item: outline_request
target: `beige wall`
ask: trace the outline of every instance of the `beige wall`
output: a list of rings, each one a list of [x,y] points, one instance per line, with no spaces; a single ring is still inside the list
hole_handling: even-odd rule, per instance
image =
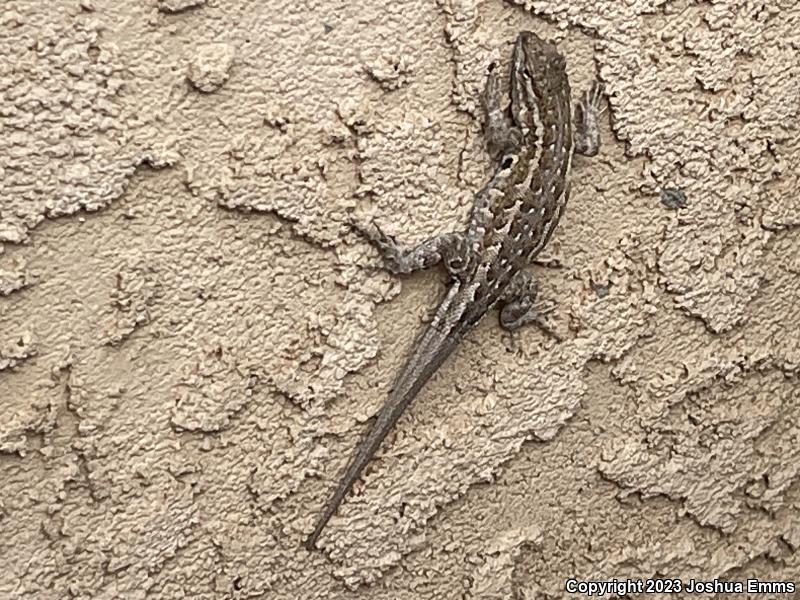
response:
[[[562,595],[565,579],[670,577],[800,579],[800,380],[800,133],[800,8],[793,0],[613,1],[594,0],[385,2],[5,0],[0,18],[0,598],[529,598]],[[408,347],[445,288],[441,270],[396,279],[381,270],[377,254],[347,228],[348,213],[375,220],[406,242],[463,225],[473,195],[490,172],[476,103],[488,62],[508,61],[511,40],[524,28],[558,42],[576,93],[599,74],[611,103],[602,120],[603,148],[596,159],[575,158],[569,209],[535,272],[562,342],[557,343],[532,326],[510,336],[490,314],[425,388],[310,554],[300,546],[366,424],[382,402]],[[668,189],[682,189],[687,206],[675,208]]]

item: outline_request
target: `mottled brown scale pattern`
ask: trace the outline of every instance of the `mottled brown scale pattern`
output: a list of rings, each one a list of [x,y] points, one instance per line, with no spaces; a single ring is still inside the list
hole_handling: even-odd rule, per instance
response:
[[[496,175],[487,187],[496,190],[502,188],[503,193],[490,200],[487,212],[489,218],[482,222],[481,260],[475,261],[472,275],[478,282],[473,305],[467,313],[470,322],[477,322],[485,312],[501,298],[504,289],[519,270],[543,248],[553,233],[568,198],[567,176],[571,165],[573,146],[572,115],[570,89],[565,70],[565,62],[553,45],[541,40],[533,34],[522,33],[517,41],[512,66],[512,117],[523,132],[525,141],[508,178],[500,179]],[[504,231],[511,219],[510,231]],[[486,250],[498,248],[496,253]]]

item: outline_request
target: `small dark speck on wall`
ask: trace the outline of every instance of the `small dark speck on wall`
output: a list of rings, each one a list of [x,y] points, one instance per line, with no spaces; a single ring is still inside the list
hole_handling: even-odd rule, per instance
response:
[[[661,193],[661,203],[669,209],[674,210],[681,208],[685,208],[688,204],[686,194],[681,190],[677,188],[664,188]]]
[[[592,288],[595,292],[598,298],[605,298],[609,293],[612,283],[600,283],[592,281],[591,280],[590,284]]]
[[[323,23],[324,32],[327,34],[328,33],[330,33],[333,29],[333,27],[332,26],[327,24],[328,23]]]

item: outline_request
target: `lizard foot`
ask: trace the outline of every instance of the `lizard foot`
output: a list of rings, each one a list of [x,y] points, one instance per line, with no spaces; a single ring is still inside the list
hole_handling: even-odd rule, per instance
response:
[[[600,146],[600,137],[598,121],[605,108],[601,109],[602,99],[602,85],[595,79],[589,89],[585,90],[575,107],[575,119],[576,125],[574,137],[575,147],[575,152],[587,156],[593,156],[598,153]]]
[[[395,274],[409,274],[419,270],[425,269],[443,261],[451,273],[459,273],[467,266],[467,257],[462,234],[454,233],[439,235],[426,240],[414,247],[408,247],[398,242],[395,237],[384,232],[373,220],[368,228],[351,221],[351,226],[368,240],[371,244],[377,248],[383,257],[387,270]]]

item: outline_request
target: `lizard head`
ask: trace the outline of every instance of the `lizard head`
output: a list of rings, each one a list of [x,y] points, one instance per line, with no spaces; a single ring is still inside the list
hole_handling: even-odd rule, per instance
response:
[[[540,86],[548,80],[559,77],[565,70],[566,62],[563,56],[552,42],[546,41],[533,32],[526,31],[519,34],[515,44],[513,59],[513,69],[515,75],[528,79],[536,86]]]
[[[533,105],[542,106],[560,97],[564,90],[569,90],[566,73],[566,62],[553,43],[543,39],[533,32],[521,32],[516,41],[513,53],[511,69],[512,96],[516,96],[519,102],[523,102],[529,106]]]

